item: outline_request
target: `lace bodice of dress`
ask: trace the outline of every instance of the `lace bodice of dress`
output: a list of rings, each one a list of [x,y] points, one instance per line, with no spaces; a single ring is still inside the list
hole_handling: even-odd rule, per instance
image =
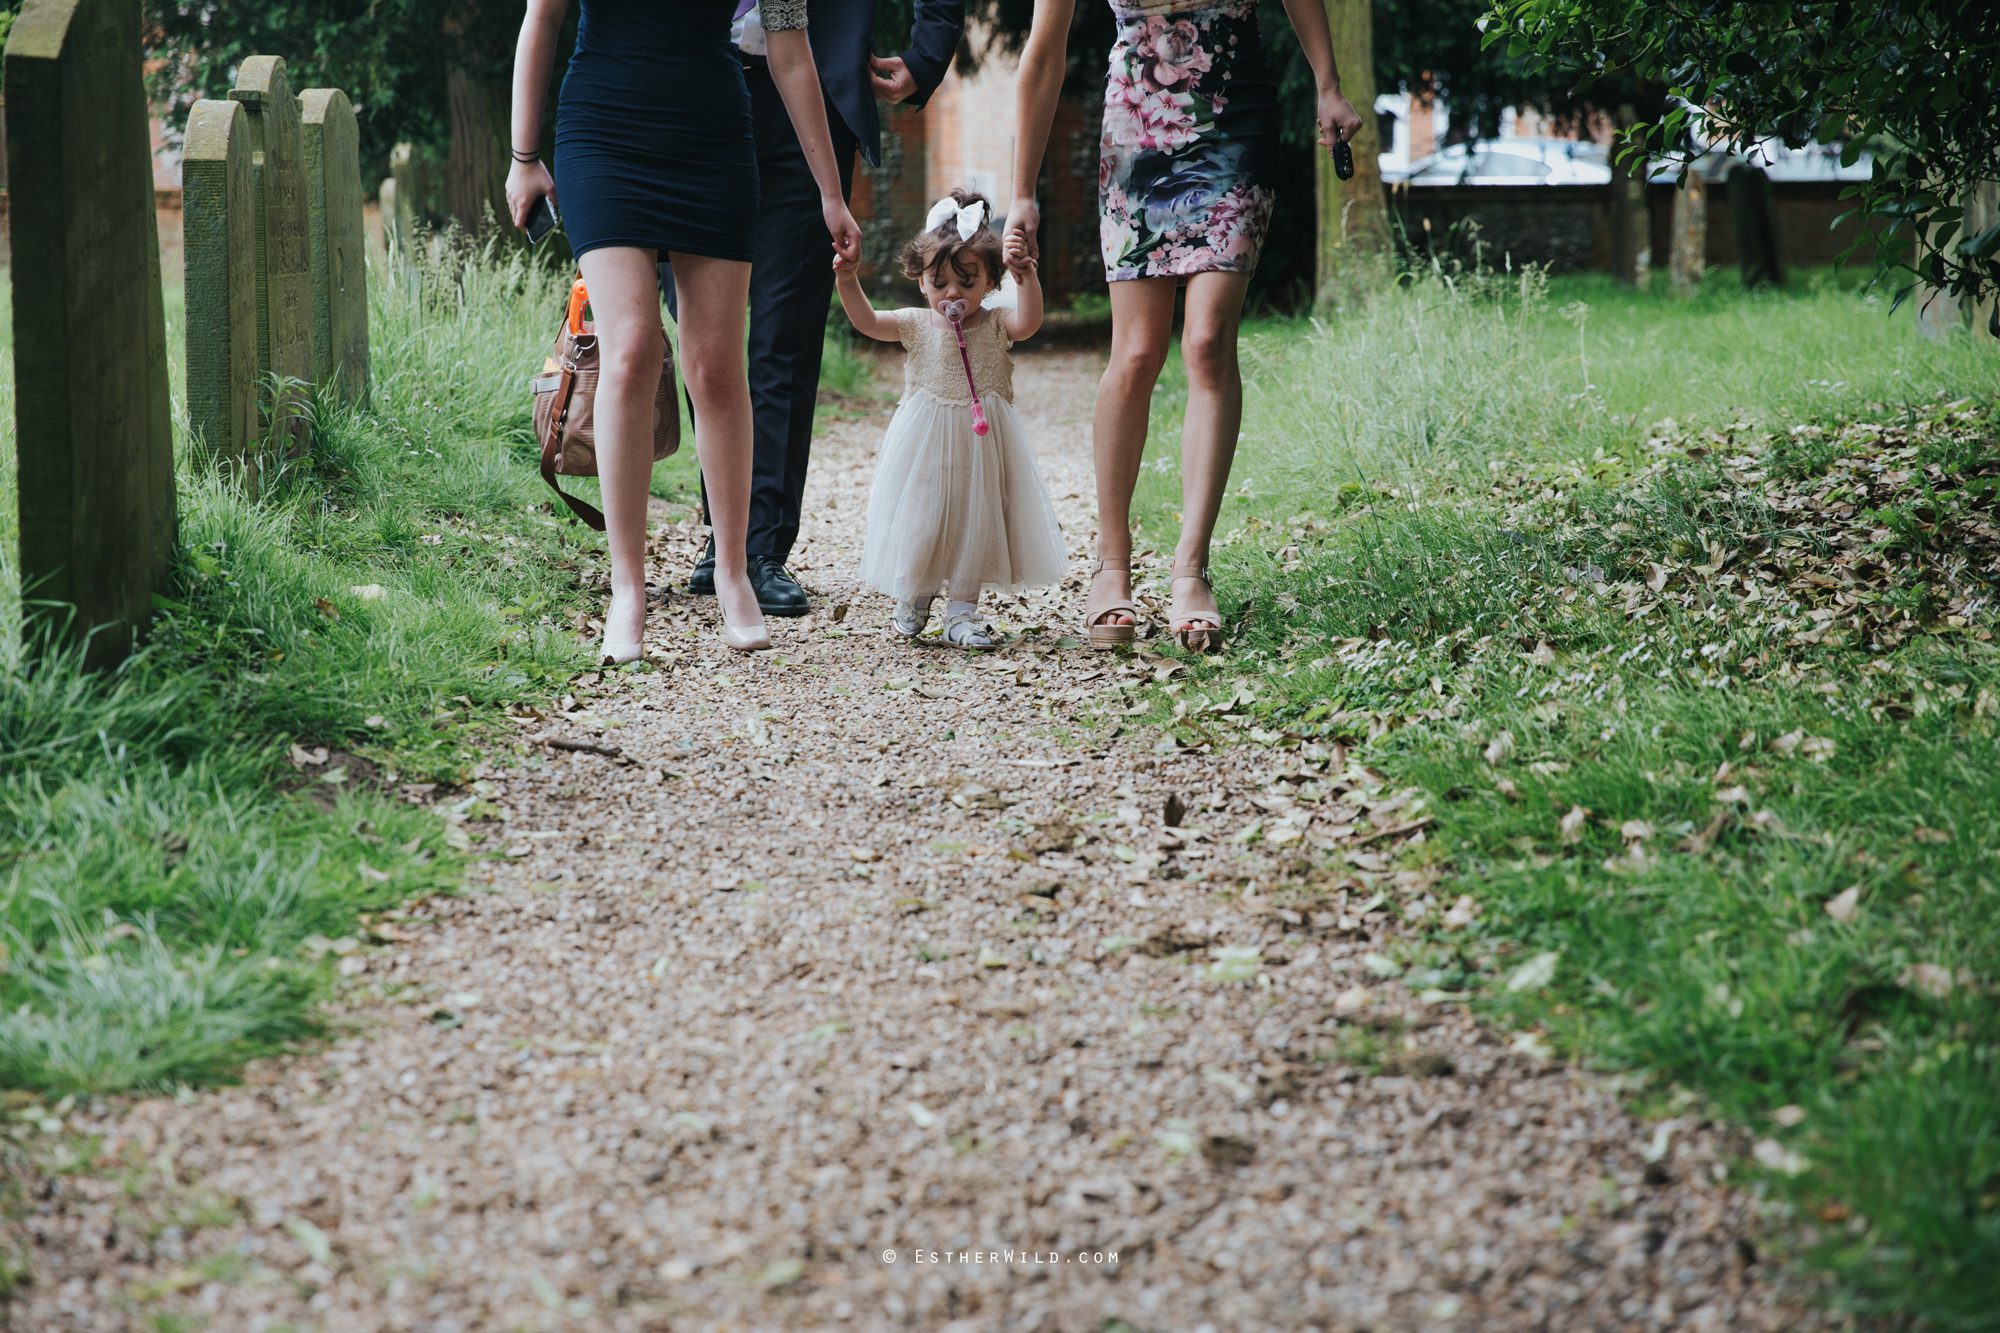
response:
[[[971,399],[955,333],[949,325],[939,328],[926,308],[905,308],[895,312],[902,343],[906,350],[906,393],[922,390],[943,403],[970,406]],[[987,310],[980,325],[965,329],[966,346],[976,387],[981,397],[994,396],[1013,401],[1012,366],[1001,312]]]
[[[1122,22],[1154,16],[1163,16],[1204,11],[1220,10],[1236,16],[1246,15],[1256,10],[1256,0],[1111,0],[1111,7],[1116,18]]]

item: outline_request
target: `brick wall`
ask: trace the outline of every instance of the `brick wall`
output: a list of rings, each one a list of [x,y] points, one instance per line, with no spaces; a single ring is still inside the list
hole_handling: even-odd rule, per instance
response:
[[[1418,251],[1467,253],[1464,240],[1451,229],[1471,217],[1479,223],[1478,236],[1490,265],[1537,263],[1559,272],[1610,270],[1610,186],[1474,186],[1414,187],[1386,186],[1393,218],[1398,219],[1411,246]],[[1780,182],[1773,185],[1785,265],[1800,267],[1830,266],[1860,231],[1860,222],[1852,218],[1831,229],[1832,220],[1853,207],[1838,198],[1845,185],[1838,182]],[[1729,267],[1738,263],[1726,181],[1710,181],[1706,191],[1708,264]],[[1651,185],[1646,193],[1653,265],[1661,268],[1669,251],[1671,212],[1677,192],[1671,185]],[[1873,263],[1872,247],[1864,247],[1849,265]]]
[[[863,235],[861,272],[863,284],[876,303],[916,304],[919,300],[915,284],[902,277],[896,259],[903,246],[918,232],[930,202],[926,168],[930,130],[927,114],[899,106],[882,106],[882,142],[880,166],[871,167],[864,158],[858,159],[850,207]]]
[[[990,126],[968,127],[962,122],[986,103],[954,92],[955,75],[924,111],[883,106],[883,153],[879,169],[859,162],[850,206],[863,232],[863,282],[876,301],[915,302],[916,285],[902,278],[894,262],[902,246],[916,234],[931,203],[954,187],[970,184],[967,162],[992,161],[997,132]],[[1104,284],[1097,225],[1096,184],[1101,105],[1064,99],[1059,105],[1037,194],[1042,204],[1041,278],[1048,303],[1058,308],[1081,294],[1102,293]],[[1010,207],[1005,169],[988,166],[983,173],[1000,173],[992,194],[996,211]]]

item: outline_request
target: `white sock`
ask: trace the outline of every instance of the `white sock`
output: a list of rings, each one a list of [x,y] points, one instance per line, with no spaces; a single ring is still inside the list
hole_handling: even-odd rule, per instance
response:
[[[962,601],[953,599],[948,604],[947,617],[976,613],[978,608],[976,601]]]

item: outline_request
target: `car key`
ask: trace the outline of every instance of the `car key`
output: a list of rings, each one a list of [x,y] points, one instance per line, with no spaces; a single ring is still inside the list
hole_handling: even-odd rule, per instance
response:
[[[1344,140],[1337,140],[1332,148],[1332,159],[1336,176],[1343,181],[1352,179],[1355,169],[1353,155],[1350,145]]]

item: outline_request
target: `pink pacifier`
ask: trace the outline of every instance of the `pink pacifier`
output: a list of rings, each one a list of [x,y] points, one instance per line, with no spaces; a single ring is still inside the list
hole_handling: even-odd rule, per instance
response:
[[[950,321],[955,332],[972,399],[973,427],[975,435],[983,437],[990,432],[973,378],[961,321],[968,312],[968,303],[963,300],[950,300],[941,305],[940,312]]]

